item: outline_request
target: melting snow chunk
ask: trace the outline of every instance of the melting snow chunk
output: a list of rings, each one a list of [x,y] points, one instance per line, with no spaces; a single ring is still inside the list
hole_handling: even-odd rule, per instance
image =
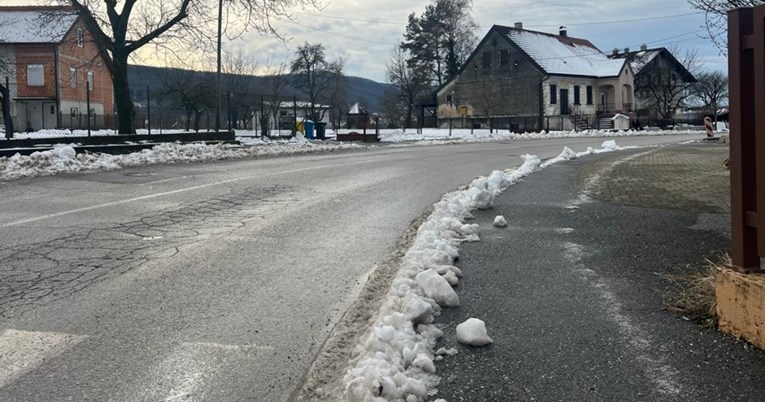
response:
[[[493,224],[496,227],[506,227],[509,225],[508,224],[506,220],[503,215],[499,215],[495,217]]]
[[[461,304],[457,295],[445,278],[440,275],[433,269],[428,270],[417,274],[416,279],[417,285],[421,287],[427,296],[431,298],[437,303],[442,306],[452,307],[456,307]]]
[[[485,324],[483,321],[475,318],[471,318],[458,325],[456,329],[458,341],[464,344],[475,346],[481,346],[493,343],[493,340],[488,336]]]

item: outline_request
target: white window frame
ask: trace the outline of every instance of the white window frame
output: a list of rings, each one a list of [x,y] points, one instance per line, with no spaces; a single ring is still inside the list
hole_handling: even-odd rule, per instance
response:
[[[27,85],[31,87],[41,87],[45,85],[44,68],[44,64],[27,64]]]
[[[87,78],[86,83],[87,81],[88,89],[89,91],[93,91],[94,87],[94,75],[92,71],[88,71],[87,74]]]
[[[85,47],[84,46],[84,29],[80,27],[79,29],[78,27],[76,34],[76,38],[77,46],[81,48]]]
[[[71,88],[76,88],[77,84],[77,69],[74,67],[70,67],[69,70],[70,75],[69,80],[69,81]]]

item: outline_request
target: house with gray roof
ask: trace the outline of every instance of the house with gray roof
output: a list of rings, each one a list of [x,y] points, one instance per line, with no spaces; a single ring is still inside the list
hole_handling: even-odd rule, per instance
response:
[[[513,27],[494,25],[469,57],[458,75],[440,88],[437,93],[439,126],[486,127],[516,131],[563,130],[599,128],[612,128],[611,117],[618,113],[628,115],[633,110],[634,88],[634,75],[631,65],[625,60],[611,59],[588,40],[568,36],[565,26],[556,34],[525,30],[520,22]]]
[[[639,51],[632,51],[625,49],[621,52],[615,48],[610,56],[614,60],[625,60],[629,63],[635,74],[635,88],[636,110],[642,116],[653,118],[669,118],[682,111],[683,101],[679,98],[687,96],[686,90],[690,84],[695,83],[696,79],[690,71],[673,55],[671,51],[663,47],[649,49],[646,45],[642,45]]]

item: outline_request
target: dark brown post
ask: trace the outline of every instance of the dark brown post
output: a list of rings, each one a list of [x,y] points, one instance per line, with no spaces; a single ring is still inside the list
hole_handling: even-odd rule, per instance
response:
[[[762,152],[765,143],[756,141],[755,88],[763,88],[763,82],[755,83],[755,50],[753,45],[754,21],[754,13],[752,8],[741,8],[730,11],[728,15],[729,29],[728,44],[729,48],[730,104],[730,135],[731,203],[733,264],[736,269],[747,272],[761,271],[760,257],[758,252],[757,207],[765,201],[765,197],[757,197],[758,193],[764,191],[765,187],[757,188],[757,177],[765,163],[758,168],[756,154]],[[765,68],[765,64],[761,64],[760,69]]]

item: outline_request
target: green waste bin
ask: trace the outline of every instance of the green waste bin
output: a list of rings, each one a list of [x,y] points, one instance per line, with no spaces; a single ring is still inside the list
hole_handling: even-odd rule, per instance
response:
[[[326,136],[326,131],[327,123],[325,122],[316,122],[315,125],[315,129],[316,139],[323,140],[325,140]]]

